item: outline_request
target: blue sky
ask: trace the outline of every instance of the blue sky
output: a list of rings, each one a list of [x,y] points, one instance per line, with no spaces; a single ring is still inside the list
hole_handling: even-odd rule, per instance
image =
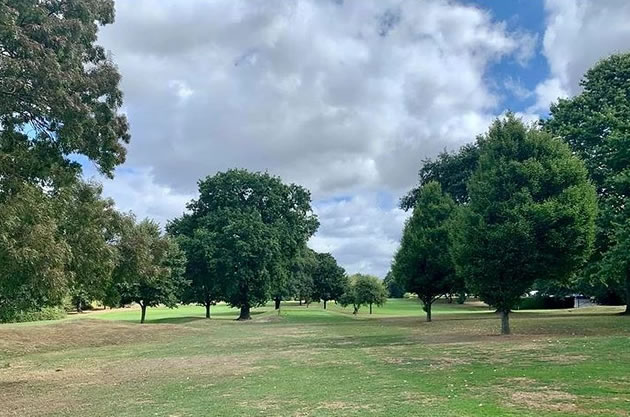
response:
[[[484,132],[491,121],[511,109],[529,122],[546,116],[550,102],[579,92],[579,79],[592,64],[611,53],[625,51],[630,43],[630,3],[626,0],[349,0],[328,2],[311,0],[191,0],[176,2],[165,0],[116,0],[116,22],[102,30],[98,41],[110,51],[123,76],[121,84],[132,136],[126,163],[118,169],[114,180],[99,178],[88,164],[84,175],[103,181],[106,195],[113,197],[120,209],[156,219],[162,223],[184,212],[186,202],[195,197],[197,179],[234,167],[266,171],[309,188],[322,227],[309,243],[316,251],[330,251],[349,272],[363,272],[384,276],[396,250],[407,214],[397,208],[398,199],[415,183],[420,161],[445,149],[455,149]]]

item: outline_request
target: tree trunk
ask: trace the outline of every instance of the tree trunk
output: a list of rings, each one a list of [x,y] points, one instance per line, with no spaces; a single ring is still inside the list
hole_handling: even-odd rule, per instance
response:
[[[250,310],[250,306],[248,305],[244,305],[241,307],[240,314],[240,315],[237,320],[241,321],[245,320],[249,320],[251,319]]]
[[[626,315],[630,315],[630,269],[628,269],[626,273],[625,287],[626,293],[626,309],[624,313]]]
[[[324,302],[323,307],[325,311],[327,307],[327,300],[324,300]]]
[[[207,320],[208,319],[211,317],[211,304],[210,302],[206,302],[205,304],[206,314],[205,316]]]
[[[302,299],[300,298],[299,302],[299,306],[302,306]]]
[[[429,301],[425,303],[426,318],[426,322],[431,322],[432,320],[432,303],[433,302]]]
[[[82,313],[82,303],[80,299],[78,300],[77,301],[76,307],[77,313]]]
[[[509,314],[509,310],[505,311],[501,311],[501,334],[504,335],[509,335],[510,333]]]
[[[359,310],[359,307],[356,305],[354,305],[353,308],[353,315],[357,315]]]
[[[280,309],[281,299],[280,297],[276,297],[275,300],[275,310],[279,310]]]
[[[370,303],[369,306],[369,314],[372,314],[372,303]]]
[[[145,323],[146,311],[147,306],[144,304],[140,304],[141,308],[141,319],[140,323],[142,324]]]

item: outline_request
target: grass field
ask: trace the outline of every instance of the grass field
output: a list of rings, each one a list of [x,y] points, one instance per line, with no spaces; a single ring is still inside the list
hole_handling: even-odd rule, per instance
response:
[[[268,307],[257,309],[252,322],[234,322],[237,312],[222,305],[214,308],[212,321],[203,319],[204,308],[191,306],[174,309],[149,309],[146,325],[138,325],[139,310],[129,309],[89,313],[54,322],[0,325],[0,416],[463,416],[630,416],[630,317],[615,315],[621,308],[609,308],[513,313],[513,336],[498,337],[499,319],[484,306],[437,304],[433,323],[426,323],[416,300],[391,300],[369,317],[365,308],[357,318],[332,303],[326,312],[315,304],[308,308],[286,304],[279,314]]]

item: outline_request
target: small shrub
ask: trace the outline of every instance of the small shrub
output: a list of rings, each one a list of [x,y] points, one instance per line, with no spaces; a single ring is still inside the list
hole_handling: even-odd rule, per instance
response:
[[[16,312],[2,311],[0,313],[0,322],[10,323],[39,321],[48,320],[56,320],[64,318],[66,314],[65,310],[61,307],[45,307],[40,310],[30,311],[20,311]]]
[[[565,309],[574,307],[574,301],[573,297],[559,297],[537,296],[529,297],[522,298],[516,308],[518,310],[554,309]]]

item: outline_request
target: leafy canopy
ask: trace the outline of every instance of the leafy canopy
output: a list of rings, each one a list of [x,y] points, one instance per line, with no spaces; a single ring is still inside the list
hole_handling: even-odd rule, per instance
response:
[[[305,189],[294,184],[283,184],[280,178],[264,173],[233,169],[209,177],[199,182],[199,198],[189,203],[190,215],[188,229],[194,233],[203,233],[214,250],[207,252],[219,280],[222,295],[229,304],[241,308],[244,318],[248,317],[250,307],[266,303],[271,296],[272,288],[282,286],[283,282],[275,282],[290,275],[291,262],[319,226],[310,206],[310,193]]]
[[[319,253],[316,255],[317,261],[313,275],[314,289],[314,299],[319,300],[323,300],[325,303],[330,300],[337,300],[344,293],[347,282],[347,278],[344,269],[338,265],[336,260],[330,253]]]
[[[370,305],[370,314],[372,311],[372,305],[382,306],[387,301],[387,291],[381,280],[374,276],[360,274],[356,274],[349,277],[347,285],[343,295],[339,299],[340,304],[345,307],[349,305],[353,305],[353,314],[357,314],[362,305]]]
[[[113,273],[115,286],[122,303],[136,302],[143,308],[142,322],[144,318],[144,310],[148,307],[153,307],[162,304],[173,308],[179,300],[181,292],[188,283],[183,278],[186,259],[184,254],[173,239],[161,235],[158,224],[150,220],[144,220],[136,224],[133,217],[128,217],[122,230],[122,235],[117,245],[118,261]]]
[[[461,208],[452,229],[454,258],[459,273],[465,276],[471,289],[489,304],[504,312],[508,312],[537,279],[562,280],[570,276],[582,265],[589,252],[593,240],[596,209],[595,191],[589,180],[583,163],[573,155],[567,145],[544,132],[525,125],[512,114],[495,121],[481,143],[479,164],[468,185],[470,203]]]
[[[557,104],[552,105],[550,118],[542,123],[545,130],[567,142],[573,151],[583,159],[592,179],[596,185],[599,199],[599,214],[597,220],[597,230],[596,249],[580,281],[581,285],[596,293],[609,293],[618,287],[624,293],[630,314],[630,270],[619,273],[629,263],[630,255],[623,249],[628,230],[620,230],[628,227],[628,203],[630,196],[630,93],[630,53],[613,55],[599,62],[585,74],[581,82],[583,92],[571,99],[561,99]]]
[[[80,165],[68,159],[70,154],[81,154],[94,161],[102,173],[111,176],[115,167],[126,159],[124,144],[129,141],[128,125],[125,117],[118,112],[122,104],[122,94],[118,87],[120,75],[103,48],[95,44],[99,25],[111,24],[114,18],[113,0],[6,0],[0,6],[0,150],[11,157],[0,158],[0,171],[5,181],[16,178],[27,181],[69,181],[80,169]]]
[[[59,221],[55,204],[51,197],[35,186],[23,186],[19,192],[0,202],[0,266],[0,320],[10,320],[11,316],[23,310],[39,309],[43,307],[59,305],[66,293],[68,282],[67,265],[71,255],[70,248],[59,232]]]
[[[412,215],[406,222],[399,250],[395,256],[392,268],[392,272],[396,280],[406,291],[416,293],[422,302],[430,320],[430,308],[435,299],[452,291],[456,283],[455,267],[450,254],[449,227],[449,221],[456,208],[455,203],[452,198],[442,192],[441,186],[436,182],[429,182],[420,188]]]

